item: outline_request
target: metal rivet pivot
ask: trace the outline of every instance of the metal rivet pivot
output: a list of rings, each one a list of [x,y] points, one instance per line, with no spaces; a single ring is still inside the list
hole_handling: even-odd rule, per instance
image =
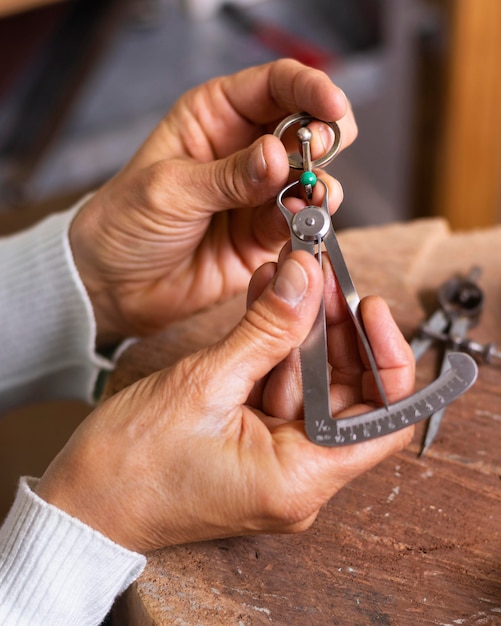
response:
[[[328,232],[330,223],[330,217],[319,207],[311,206],[305,208],[294,216],[292,222],[292,228],[297,237],[304,241],[315,241],[321,238]]]

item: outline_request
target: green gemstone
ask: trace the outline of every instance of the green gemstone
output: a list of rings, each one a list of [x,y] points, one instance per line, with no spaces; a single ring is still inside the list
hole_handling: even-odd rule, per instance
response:
[[[317,180],[317,176],[311,171],[304,171],[301,175],[299,180],[302,185],[305,186],[309,185],[313,187],[316,184]]]

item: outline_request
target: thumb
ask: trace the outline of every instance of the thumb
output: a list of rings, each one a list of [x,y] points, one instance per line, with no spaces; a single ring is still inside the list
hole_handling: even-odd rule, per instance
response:
[[[323,276],[320,266],[313,256],[303,251],[297,251],[290,253],[280,264],[276,274],[260,296],[252,303],[242,320],[224,340],[213,348],[218,351],[217,361],[220,365],[219,379],[232,380],[236,384],[241,380],[242,386],[234,391],[245,398],[254,384],[268,373],[304,341],[312,326],[318,312],[323,291]]]
[[[272,135],[264,135],[248,147],[223,158],[209,162],[200,164],[188,174],[194,177],[189,184],[190,192],[193,198],[199,200],[198,204],[211,212],[223,211],[227,209],[257,207],[273,199],[287,181],[290,170],[286,151],[281,141]]]

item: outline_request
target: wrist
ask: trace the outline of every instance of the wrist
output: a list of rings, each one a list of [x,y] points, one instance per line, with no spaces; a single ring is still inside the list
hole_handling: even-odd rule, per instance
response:
[[[106,350],[117,344],[124,339],[126,335],[120,331],[119,326],[116,321],[118,317],[118,308],[111,289],[104,279],[104,272],[98,260],[99,242],[102,236],[97,218],[99,211],[95,206],[96,196],[87,196],[83,201],[69,228],[68,237],[75,265],[92,307],[96,324],[96,348],[100,350]]]

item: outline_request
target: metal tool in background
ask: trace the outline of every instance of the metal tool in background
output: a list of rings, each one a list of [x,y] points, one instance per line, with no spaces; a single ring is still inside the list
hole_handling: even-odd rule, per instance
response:
[[[317,178],[313,170],[329,163],[337,154],[341,139],[339,127],[335,122],[324,122],[333,130],[333,144],[323,157],[312,160],[310,146],[312,135],[308,125],[317,119],[305,113],[296,113],[281,122],[275,130],[275,135],[282,139],[285,131],[294,125],[300,124],[296,135],[300,146],[300,158],[289,157],[289,163],[292,169],[302,170],[299,180],[289,184],[278,194],[277,203],[289,226],[293,250],[304,250],[317,257],[321,265],[324,257],[323,246],[329,258],[352,320],[365,351],[384,406],[366,413],[346,418],[333,419],[330,401],[330,386],[324,299],[310,333],[300,348],[300,356],[304,403],[304,417],[307,436],[318,445],[333,447],[362,442],[394,432],[428,417],[441,409],[467,390],[476,380],[478,370],[474,358],[463,352],[449,354],[448,358],[449,368],[435,381],[425,388],[397,403],[389,405],[371,346],[363,325],[360,312],[360,300],[346,264],[334,230],[328,204],[328,189],[325,183]],[[309,204],[296,213],[289,211],[284,203],[285,196],[293,191],[303,191],[308,201],[312,200],[313,188],[318,182],[324,187],[324,194],[321,206]]]
[[[410,344],[417,362],[433,344],[441,344],[444,349],[440,373],[446,372],[449,366],[449,355],[454,352],[466,352],[478,361],[483,361],[490,364],[498,360],[501,364],[501,354],[493,343],[482,345],[466,337],[468,330],[477,324],[481,315],[484,304],[484,295],[478,283],[481,272],[480,268],[474,266],[466,277],[454,277],[444,282],[437,291],[438,307],[435,311],[421,326]],[[445,411],[444,406],[431,416],[427,426],[424,443],[419,456],[424,456],[437,436]]]
[[[224,2],[221,7],[221,14],[242,32],[253,36],[265,47],[283,57],[293,58],[309,66],[324,70],[332,69],[338,61],[337,55],[332,51],[324,48],[290,31],[285,27],[277,23],[273,23],[268,19],[262,19],[253,16],[250,12],[234,2]]]

